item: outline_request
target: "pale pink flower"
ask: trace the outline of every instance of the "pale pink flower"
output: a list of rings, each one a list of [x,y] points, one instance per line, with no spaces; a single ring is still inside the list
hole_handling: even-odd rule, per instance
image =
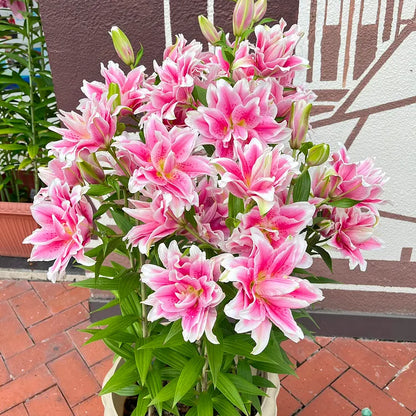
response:
[[[151,246],[156,242],[173,233],[180,227],[169,207],[169,198],[165,198],[160,190],[151,195],[151,202],[132,200],[130,201],[134,208],[122,208],[126,213],[132,217],[143,223],[132,228],[123,239],[128,240],[130,245],[137,247],[142,254],[148,254]]]
[[[188,257],[181,254],[176,241],[172,241],[167,248],[164,243],[159,246],[158,255],[164,267],[148,264],[143,265],[141,277],[142,281],[154,291],[143,303],[152,306],[147,318],[151,321],[163,318],[171,322],[181,319],[184,340],[194,342],[202,337],[204,333],[211,343],[219,343],[212,331],[217,317],[216,306],[223,300],[225,296],[220,287],[216,282],[219,275],[219,263],[215,258],[207,259],[205,253],[196,246],[190,246]]]
[[[251,332],[251,336],[257,344],[251,353],[258,354],[268,345],[272,323],[282,330],[285,336],[296,342],[304,337],[303,333],[292,316],[291,309],[297,309],[307,307],[312,303],[323,299],[322,292],[307,281],[290,275],[295,267],[299,265],[305,253],[306,243],[303,238],[297,237],[287,240],[275,250],[260,232],[253,232],[253,250],[249,256],[230,257],[222,262],[222,266],[226,269],[219,280],[227,282],[231,281],[238,290],[236,297],[224,307],[224,311],[227,316],[239,320],[235,327],[237,333]]]
[[[0,0],[0,8],[9,8],[15,17],[19,19],[23,19],[23,15],[20,13],[26,11],[26,9],[25,2],[20,0]]]
[[[284,31],[286,23],[282,18],[279,23],[271,27],[259,25],[255,27],[256,41],[254,56],[254,60],[258,75],[266,77],[270,76],[278,78],[284,78],[282,85],[286,85],[290,84],[296,71],[304,69],[309,61],[299,56],[294,55],[294,50],[301,36],[297,25],[293,25],[288,31]]]
[[[76,162],[71,162],[69,165],[65,162],[63,162],[58,159],[53,159],[49,162],[47,167],[40,167],[38,171],[40,179],[48,186],[52,184],[55,179],[59,179],[63,183],[67,183],[71,187],[82,184],[83,180],[80,172]]]
[[[125,75],[117,63],[110,61],[107,68],[101,63],[101,75],[104,77],[105,83],[96,81],[90,82],[84,81],[83,86],[81,89],[86,96],[91,100],[95,99],[100,100],[103,96],[107,97],[110,84],[113,83],[118,85],[120,90],[120,105],[131,110],[121,110],[121,114],[128,114],[135,110],[146,101],[149,94],[148,90],[154,81],[154,76],[146,80],[145,75],[145,66],[139,66],[130,71]]]
[[[326,227],[321,230],[321,234],[326,238],[329,238],[328,244],[339,252],[343,256],[349,259],[350,268],[353,269],[359,264],[361,271],[365,271],[367,263],[362,254],[361,250],[372,250],[377,249],[383,246],[381,240],[374,236],[375,229],[378,223],[379,217],[378,213],[374,208],[372,209],[362,206],[355,206],[347,209],[341,208],[329,208],[325,210],[327,214],[324,218],[329,221]]]
[[[188,112],[186,123],[200,134],[200,144],[211,144],[215,146],[215,156],[233,158],[235,154],[236,143],[247,143],[256,137],[262,144],[277,143],[289,138],[290,130],[286,128],[286,123],[279,123],[275,121],[277,110],[275,105],[270,102],[270,85],[266,82],[258,82],[251,84],[254,90],[251,90],[249,82],[245,79],[240,80],[233,86],[221,79],[214,84],[209,86],[207,92],[207,107],[199,106],[197,110]]]
[[[34,245],[29,261],[48,261],[55,260],[54,264],[48,269],[48,279],[54,282],[63,275],[72,256],[79,264],[90,265],[94,264],[93,260],[85,256],[84,251],[85,246],[89,243],[93,226],[92,221],[93,212],[91,207],[83,195],[84,190],[78,184],[71,189],[68,184],[57,179],[47,188],[42,190],[35,199],[31,209],[33,218],[41,226],[23,241]]]
[[[312,188],[314,196],[326,199],[329,197],[333,199],[350,198],[366,204],[377,203],[382,202],[381,195],[383,191],[383,187],[387,180],[384,174],[380,168],[375,168],[373,159],[368,158],[358,163],[350,162],[346,149],[343,145],[340,150],[332,155],[332,159],[329,169],[321,168],[312,171]]]
[[[229,229],[225,224],[225,220],[228,215],[228,206],[227,201],[228,195],[227,191],[218,187],[215,177],[205,177],[197,184],[197,190],[199,201],[197,206],[195,206],[195,218],[197,225],[198,235],[214,245],[219,246],[223,244],[225,239],[229,237]],[[195,238],[190,234],[188,238],[192,241]]]
[[[144,112],[143,119],[146,120],[151,114],[156,114],[159,118],[167,120],[170,123],[176,125],[183,125],[187,113],[196,103],[192,93],[194,86],[199,84],[206,79],[211,65],[207,65],[212,54],[206,54],[202,53],[202,44],[193,40],[189,45],[183,36],[179,35],[174,45],[166,49],[164,55],[164,60],[160,66],[155,63],[155,71],[159,78],[160,82],[149,88],[149,101],[141,107],[137,109],[136,113]]]
[[[307,202],[299,202],[286,205],[280,204],[276,202],[266,215],[261,215],[258,207],[253,207],[249,213],[239,216],[240,223],[227,242],[227,247],[230,252],[249,255],[253,248],[253,243],[251,230],[253,227],[262,232],[274,249],[283,244],[288,237],[293,237],[297,235],[308,225],[312,224],[312,219],[315,213],[315,207]],[[306,255],[305,262],[310,263],[310,258]],[[307,267],[311,264],[305,264],[304,267]]]
[[[298,164],[289,156],[281,154],[281,146],[270,147],[266,147],[255,138],[248,144],[237,148],[237,161],[227,158],[222,158],[214,159],[214,163],[220,166],[219,170],[221,175],[220,186],[226,187],[232,194],[247,201],[251,198],[256,202],[262,215],[263,215],[274,206],[275,193],[283,189],[289,184]]]
[[[99,100],[94,99],[83,101],[80,106],[81,114],[70,112],[61,111],[62,115],[57,116],[67,128],[54,127],[50,127],[51,130],[56,132],[62,136],[61,140],[50,142],[46,147],[51,150],[53,154],[61,160],[74,161],[80,152],[85,149],[90,153],[100,150],[105,150],[110,144],[116,131],[117,125],[117,116],[112,110],[112,103],[115,97],[108,99],[104,96]]]
[[[145,124],[144,129],[145,143],[137,142],[134,149],[134,154],[138,161],[140,167],[134,171],[129,181],[129,190],[133,193],[140,191],[147,186],[153,186],[171,196],[171,210],[178,217],[182,215],[183,211],[198,203],[198,197],[193,179],[201,175],[210,174],[212,170],[207,157],[193,155],[196,139],[194,132],[188,128],[179,128],[175,127],[168,131],[161,121],[153,116]]]

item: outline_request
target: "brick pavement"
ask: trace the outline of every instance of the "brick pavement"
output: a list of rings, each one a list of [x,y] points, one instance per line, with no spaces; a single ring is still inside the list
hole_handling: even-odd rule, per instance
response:
[[[103,408],[98,393],[102,381],[112,362],[111,353],[101,341],[83,346],[89,335],[78,331],[89,324],[88,302],[89,294],[88,289],[74,288],[65,283],[36,282],[0,280],[0,416],[102,416]],[[317,337],[316,343],[308,339],[296,344],[286,341],[283,345],[292,361],[297,367],[297,376],[281,376],[281,391],[278,397],[278,416],[334,416],[360,415],[363,407],[371,408],[374,416],[395,416],[416,415],[416,343],[383,342],[348,338],[335,338]]]

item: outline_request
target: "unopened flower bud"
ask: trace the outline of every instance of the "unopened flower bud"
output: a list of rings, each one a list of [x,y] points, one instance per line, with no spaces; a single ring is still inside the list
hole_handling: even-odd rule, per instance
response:
[[[198,18],[199,23],[201,31],[203,35],[209,43],[214,44],[220,41],[221,37],[220,33],[218,32],[212,22],[210,22],[205,16],[199,15]]]
[[[266,12],[267,8],[267,0],[257,0],[255,4],[254,5],[254,11],[253,22],[257,22],[261,20],[264,16]]]
[[[330,146],[327,144],[324,143],[313,146],[309,151],[306,160],[307,165],[310,166],[318,166],[326,162],[329,156],[330,152]]]
[[[105,179],[105,174],[98,161],[94,153],[89,153],[85,151],[80,152],[80,158],[83,160],[78,161],[77,164],[80,171],[81,175],[86,182],[90,184],[102,184]]]
[[[237,0],[234,10],[233,15],[233,32],[235,36],[241,36],[245,30],[247,30],[251,25],[253,21],[254,9],[254,0]]]
[[[312,107],[311,103],[308,104],[305,100],[301,100],[292,103],[291,112],[288,125],[292,130],[290,142],[290,147],[293,149],[299,149],[305,140],[308,131],[309,125],[309,117]]]
[[[114,47],[118,56],[125,64],[129,66],[133,66],[135,61],[135,57],[130,41],[121,29],[115,26],[114,25],[109,33],[112,38]]]

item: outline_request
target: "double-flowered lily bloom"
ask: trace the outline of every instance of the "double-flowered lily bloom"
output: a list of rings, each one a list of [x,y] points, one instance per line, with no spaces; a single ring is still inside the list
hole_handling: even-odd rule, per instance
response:
[[[174,321],[181,319],[184,340],[194,342],[199,339],[205,334],[210,342],[219,343],[212,331],[217,315],[216,308],[225,296],[217,282],[219,275],[219,262],[216,258],[206,259],[206,254],[196,246],[190,246],[189,255],[183,255],[179,249],[176,241],[172,241],[168,247],[161,243],[158,251],[159,257],[164,267],[148,264],[142,266],[141,280],[154,291],[144,303],[153,307],[148,315],[148,319],[152,321],[163,318],[169,321]]]

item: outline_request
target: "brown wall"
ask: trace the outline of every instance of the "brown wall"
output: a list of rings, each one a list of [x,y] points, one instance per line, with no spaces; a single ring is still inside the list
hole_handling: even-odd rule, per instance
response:
[[[110,60],[118,61],[108,32],[113,25],[119,26],[129,37],[136,51],[141,43],[144,48],[144,56],[142,62],[148,69],[149,73],[153,72],[153,59],[160,61],[165,43],[163,0],[144,1],[140,0],[48,0],[40,2],[40,10],[50,57],[50,62],[59,108],[68,111],[74,109],[82,95],[80,88],[84,79],[91,81],[100,79],[100,62],[106,63]],[[170,0],[172,36],[181,32],[190,40],[196,37],[199,40],[203,40],[199,32],[197,18],[199,14],[207,15],[207,2],[203,0]],[[283,17],[291,24],[296,22],[298,11],[298,0],[287,1],[283,0],[269,0],[267,16],[279,19]],[[215,0],[215,23],[227,30],[231,30],[231,18],[234,2],[230,0]]]

